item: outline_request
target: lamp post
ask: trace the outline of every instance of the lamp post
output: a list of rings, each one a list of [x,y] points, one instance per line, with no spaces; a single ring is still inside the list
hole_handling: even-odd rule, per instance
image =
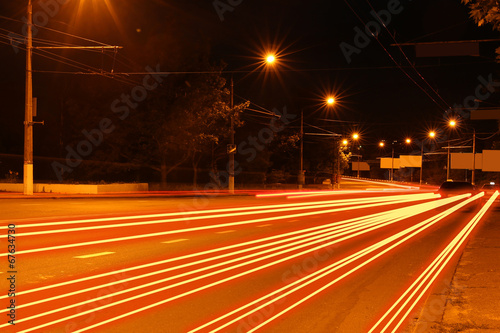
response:
[[[358,147],[358,152],[357,157],[358,161],[357,166],[357,178],[360,178],[360,158],[359,149]],[[353,140],[353,143],[358,141],[359,139],[359,135],[358,133],[354,133],[352,136]]]
[[[303,114],[303,110],[301,110],[301,117],[300,138],[300,143],[301,141],[300,150],[300,169],[298,179],[298,185],[299,189],[302,189],[305,182],[304,160],[304,131],[303,127],[304,123]],[[325,99],[326,106],[332,106],[334,105],[336,101],[334,97],[330,96]],[[332,168],[332,176],[334,172]],[[333,183],[332,181],[332,185],[333,187]]]
[[[230,124],[230,147],[228,148],[229,160],[229,164],[228,171],[229,175],[228,186],[228,191],[230,194],[234,194],[235,187],[234,186],[234,167],[235,161],[234,157],[236,153],[235,139],[234,116],[235,115],[231,115]],[[232,112],[234,108],[234,80],[231,74],[230,93],[230,107]],[[269,55],[265,56],[264,63],[268,65],[272,65],[277,61],[276,56],[272,54],[267,54]]]
[[[33,38],[32,34],[33,14],[32,0],[28,0],[27,17],[28,21],[27,26],[26,65],[26,77],[25,100],[25,110],[24,133],[24,155],[23,178],[23,191],[24,195],[33,195],[33,108],[32,85],[32,55],[33,43],[32,45]]]
[[[410,182],[413,182],[413,167],[410,167]],[[411,145],[412,141],[410,138],[406,138],[405,142],[408,146]]]
[[[391,145],[392,150],[391,159],[391,166],[390,181],[393,181],[394,179],[394,148],[394,143],[398,142],[397,141],[393,141]]]
[[[236,152],[235,146],[235,136],[234,121],[234,117],[231,113],[231,118],[230,120],[231,124],[230,135],[229,161],[229,180],[228,189],[230,194],[234,194],[234,156]],[[230,90],[231,88],[230,104],[231,112],[233,111],[234,107],[234,83],[233,76],[231,76],[231,83]]]
[[[451,165],[450,158],[450,140],[448,140],[447,155],[447,175],[446,179],[449,180],[450,178],[450,163]],[[452,120],[450,120],[448,125],[452,128],[455,128],[456,124],[456,121]]]
[[[472,171],[471,180],[472,185],[475,185],[475,175],[476,163],[475,159],[476,143],[476,131],[474,127],[473,132],[473,155],[472,153],[473,161],[473,167]]]
[[[300,150],[300,166],[299,183],[299,187],[300,191],[302,189],[304,184],[305,184],[305,177],[303,165],[303,158],[304,144],[304,140],[303,121],[303,109],[301,112],[301,123],[300,132],[301,140],[300,138],[301,143]]]
[[[423,177],[423,156],[424,156],[423,152],[424,148],[425,138],[422,140],[421,155],[421,160],[420,177],[420,185],[422,185]],[[428,135],[429,138],[435,138],[436,134],[434,131],[430,131]]]

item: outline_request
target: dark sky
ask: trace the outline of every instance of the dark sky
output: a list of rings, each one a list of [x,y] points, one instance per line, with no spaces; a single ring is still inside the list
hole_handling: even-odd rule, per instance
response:
[[[474,93],[479,83],[478,76],[486,77],[495,71],[494,50],[498,43],[481,44],[481,57],[416,58],[413,47],[404,47],[404,54],[391,44],[397,43],[497,38],[491,27],[478,28],[468,17],[468,9],[457,0],[311,0],[252,0],[232,1],[236,6],[229,5],[227,0],[71,0],[65,5],[42,7],[34,0],[34,13],[40,25],[107,44],[124,46],[117,58],[93,54],[63,51],[63,55],[106,71],[142,72],[147,65],[154,67],[160,60],[171,66],[161,70],[176,71],[175,61],[189,52],[209,47],[214,61],[225,61],[228,71],[235,71],[236,94],[268,109],[286,107],[297,115],[303,109],[308,122],[326,126],[337,132],[347,131],[346,127],[338,127],[320,120],[324,118],[355,122],[372,142],[391,136],[395,138],[408,134],[418,136],[432,123],[441,122],[446,109]],[[1,73],[0,92],[3,102],[0,108],[0,149],[9,153],[21,153],[24,100],[24,51],[14,50],[6,38],[0,38]],[[355,47],[356,28],[364,30],[363,23],[375,21],[372,9],[387,14],[388,7],[397,13],[386,16],[388,30],[382,28],[377,38],[370,36],[348,62],[341,49],[341,42]],[[55,83],[68,82],[78,85],[79,75],[35,73],[34,95],[42,100],[58,93]],[[24,1],[0,2],[0,36],[5,37],[9,31],[20,33],[23,25],[7,19],[21,20],[25,14]],[[35,56],[34,66],[40,70],[65,72],[79,70],[60,63]],[[54,40],[87,45],[91,43],[40,28],[35,37],[45,40]],[[268,50],[277,50],[279,63],[273,72],[258,67],[262,56]],[[338,104],[331,110],[322,109],[323,98],[331,92],[337,97]],[[110,90],[124,89],[118,81],[103,79]],[[42,105],[41,110],[50,110],[52,106]],[[220,6],[222,14],[215,9],[215,2]],[[56,0],[43,2],[55,4]],[[406,73],[397,66],[402,65]]]

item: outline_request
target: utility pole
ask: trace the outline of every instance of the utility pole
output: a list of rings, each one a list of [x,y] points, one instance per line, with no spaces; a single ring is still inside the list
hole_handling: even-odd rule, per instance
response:
[[[301,126],[300,135],[301,135],[300,139],[301,143],[300,156],[300,166],[299,183],[299,187],[300,191],[303,187],[305,178],[304,176],[303,159],[304,139],[303,124],[303,111],[301,111]]]
[[[423,170],[423,166],[424,150],[424,143],[425,139],[423,139],[421,145],[421,161],[420,174],[420,178],[419,182],[421,186],[422,184]]]
[[[391,166],[390,181],[393,181],[394,179],[393,174],[394,176],[394,141],[392,144]]]
[[[32,76],[32,51],[33,47],[32,42],[33,37],[32,32],[33,17],[32,16],[32,0],[28,0],[27,16],[28,22],[27,22],[26,71],[25,109],[24,134],[24,155],[23,178],[23,191],[24,195],[33,195],[33,118]]]
[[[228,189],[230,194],[234,194],[234,155],[235,153],[234,148],[235,140],[234,121],[234,117],[232,113],[231,115],[231,130],[230,128],[231,145],[229,151],[229,180]],[[232,75],[231,77],[231,88],[230,101],[231,113],[233,112],[234,104],[234,81]]]
[[[33,96],[33,69],[32,65],[33,49],[106,49],[117,49],[122,47],[116,46],[95,46],[53,47],[33,47],[33,9],[32,0],[28,0],[27,15],[27,26],[26,49],[26,76],[25,99],[24,141],[24,155],[23,178],[23,195],[33,195],[34,189],[33,164],[33,126],[35,123],[39,124],[43,124],[43,122],[33,122],[33,107],[34,103]]]
[[[475,173],[476,165],[475,161],[476,143],[476,131],[474,127],[473,132],[473,156],[472,154],[473,160],[473,166],[471,180],[472,185],[475,185]]]

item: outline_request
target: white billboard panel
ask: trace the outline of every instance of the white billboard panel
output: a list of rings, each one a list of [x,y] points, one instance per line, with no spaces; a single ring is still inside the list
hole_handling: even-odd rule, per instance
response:
[[[462,169],[473,170],[473,153],[451,153],[451,164],[450,169]],[[483,155],[475,153],[475,158],[476,159],[475,168],[477,170],[481,170],[483,167]]]
[[[422,157],[419,155],[400,155],[400,167],[409,167],[420,168],[422,164]]]
[[[383,169],[391,169],[391,168],[395,169],[399,169],[400,167],[400,159],[398,158],[393,158],[395,159],[389,158],[381,158],[380,161],[381,161],[380,168]]]
[[[500,150],[483,150],[483,166],[482,170],[488,172],[500,172]]]
[[[361,171],[370,171],[370,167],[368,163],[366,162],[361,162],[353,161],[352,164],[352,169],[353,171],[357,171],[358,169]]]

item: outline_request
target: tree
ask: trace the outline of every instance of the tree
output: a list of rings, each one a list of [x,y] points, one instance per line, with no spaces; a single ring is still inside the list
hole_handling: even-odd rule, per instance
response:
[[[470,15],[472,19],[476,22],[478,26],[482,26],[487,24],[491,24],[496,31],[500,31],[500,3],[496,0],[462,0],[462,2],[470,8]],[[497,57],[497,61],[500,61],[500,48],[496,48]]]
[[[162,188],[166,187],[168,175],[182,165],[191,160],[193,167],[193,182],[196,187],[198,164],[203,156],[209,156],[212,147],[221,145],[230,135],[230,118],[234,119],[235,127],[241,126],[240,114],[249,104],[243,103],[230,108],[230,94],[225,81],[221,74],[223,66],[211,66],[205,58],[196,59],[190,59],[184,68],[188,74],[173,75],[166,79],[160,88],[139,108],[135,111],[117,132],[119,136],[115,143],[115,151],[119,151],[128,163],[148,168],[159,173]]]

